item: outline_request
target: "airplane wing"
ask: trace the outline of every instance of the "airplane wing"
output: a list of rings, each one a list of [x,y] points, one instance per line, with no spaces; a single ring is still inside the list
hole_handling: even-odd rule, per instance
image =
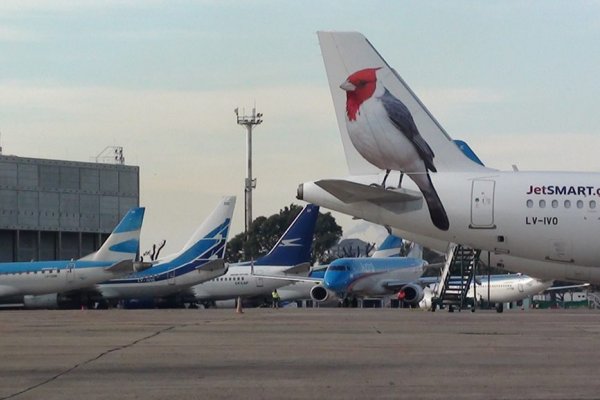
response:
[[[211,271],[222,270],[220,269],[225,269],[225,263],[223,259],[215,259],[203,264],[196,267],[197,270]]]
[[[134,262],[131,260],[123,260],[118,262],[117,262],[103,269],[106,271],[116,275],[123,275],[131,273],[135,271],[134,268]]]
[[[412,201],[421,200],[423,195],[420,192],[407,189],[384,189],[380,187],[366,185],[340,179],[325,179],[314,183],[344,203],[353,203],[363,201],[368,201],[375,204],[396,203],[404,203]]]
[[[395,292],[399,291],[403,287],[408,284],[416,284],[422,286],[420,287],[425,287],[431,284],[439,283],[439,277],[421,277],[413,281],[407,281],[391,280],[383,282],[383,287],[391,292]]]
[[[310,269],[310,263],[302,263],[294,266],[286,270],[285,269],[285,274],[294,274],[294,275],[302,273],[307,273]]]
[[[275,275],[270,275],[256,274],[252,273],[252,275],[258,277],[267,279],[282,280],[290,282],[306,282],[323,283],[323,278],[304,277],[295,275],[290,276],[285,274]]]
[[[558,291],[565,290],[582,288],[591,286],[590,285],[590,283],[584,283],[586,284],[571,285],[565,286],[561,286],[551,287],[545,290],[546,291]]]
[[[151,262],[143,262],[128,260],[122,260],[111,265],[105,268],[105,270],[112,273],[116,275],[124,275],[129,274],[135,272],[140,272],[145,270],[155,265]]]

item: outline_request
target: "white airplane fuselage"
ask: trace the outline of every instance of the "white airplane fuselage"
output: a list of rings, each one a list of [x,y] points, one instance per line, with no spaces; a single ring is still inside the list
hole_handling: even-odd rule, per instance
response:
[[[0,272],[0,297],[20,295],[39,295],[73,290],[85,288],[103,280],[114,278],[115,274],[106,269],[113,263],[107,262],[79,261],[63,261],[21,262],[6,264],[10,266]]]
[[[477,301],[486,301],[490,303],[507,303],[522,300],[526,298],[537,294],[551,287],[554,281],[550,280],[541,280],[525,275],[518,274],[514,275],[499,276],[497,275],[491,277],[489,284],[486,276],[478,276],[479,284],[471,284],[468,292],[467,297],[476,298]],[[422,308],[427,309],[431,308],[431,299],[433,295],[431,288],[426,288],[424,292],[425,296],[418,305]]]
[[[450,223],[448,231],[439,230],[431,223],[426,203],[422,200],[390,202],[359,201],[343,202],[314,183],[304,183],[299,189],[299,198],[334,210],[393,228],[394,233],[444,252],[449,241],[489,251],[490,264],[541,278],[600,283],[600,247],[597,242],[600,235],[600,174],[592,173],[546,172],[506,172],[483,169],[477,172],[452,172],[430,173],[432,181],[446,210]],[[381,175],[352,176],[348,180],[367,185],[381,181]],[[418,190],[412,180],[404,179],[403,188]],[[488,255],[482,254],[481,259],[486,263]],[[390,176],[389,183],[395,182]]]
[[[197,300],[221,300],[232,299],[238,297],[251,297],[265,295],[270,296],[273,290],[284,286],[289,285],[289,281],[256,276],[252,274],[252,268],[248,265],[231,265],[228,270],[227,273],[221,276],[194,286],[192,288],[194,295]],[[289,266],[254,266],[254,274],[273,275],[282,274],[291,267]]]
[[[165,274],[148,275],[131,278],[118,279],[102,284],[96,285],[103,297],[108,299],[149,298],[170,296],[186,290],[192,286],[224,274],[225,268],[211,270],[199,269],[179,275],[174,271],[169,271]]]

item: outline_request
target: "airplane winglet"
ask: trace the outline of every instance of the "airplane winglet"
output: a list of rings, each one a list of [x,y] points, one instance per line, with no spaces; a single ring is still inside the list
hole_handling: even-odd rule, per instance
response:
[[[384,189],[380,187],[366,185],[340,179],[317,180],[315,184],[323,189],[344,203],[354,203],[362,201],[368,201],[377,204],[400,202],[405,202],[421,200],[423,195],[420,192],[402,188],[398,189]]]

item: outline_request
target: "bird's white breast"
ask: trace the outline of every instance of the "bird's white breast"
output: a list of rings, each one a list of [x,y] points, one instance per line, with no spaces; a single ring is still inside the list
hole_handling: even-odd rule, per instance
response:
[[[382,103],[378,98],[373,97],[361,104],[356,120],[352,121],[346,119],[347,127],[350,139],[357,150],[365,159],[379,168],[395,170],[406,172],[421,172],[424,168],[423,163],[413,144],[407,139],[405,135],[392,124]]]

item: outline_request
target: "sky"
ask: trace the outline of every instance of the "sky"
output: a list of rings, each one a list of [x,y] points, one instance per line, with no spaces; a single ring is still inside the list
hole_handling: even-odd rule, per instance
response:
[[[349,30],[362,32],[411,87],[453,138],[467,141],[487,166],[509,170],[514,163],[522,170],[600,170],[600,1],[345,1],[209,0],[187,1],[119,0],[3,0],[0,4],[0,131],[3,154],[90,162],[107,146],[123,146],[126,163],[140,166],[140,204],[147,207],[141,247],[166,239],[165,253],[177,251],[223,195],[238,195],[231,235],[241,232],[244,226],[245,130],[236,124],[234,108],[249,113],[254,106],[265,116],[253,135],[253,167],[256,180],[253,216],[270,215],[292,203],[303,204],[295,198],[298,183],[348,174],[316,34],[317,30]],[[386,235],[383,229],[333,212],[345,235],[376,241]]]

